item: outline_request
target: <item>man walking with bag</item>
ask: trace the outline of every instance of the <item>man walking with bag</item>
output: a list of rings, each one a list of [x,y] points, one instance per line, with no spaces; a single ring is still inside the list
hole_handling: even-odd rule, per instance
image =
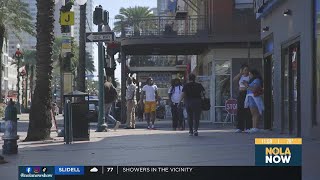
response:
[[[107,120],[110,122],[110,121],[114,123],[114,130],[118,129],[118,128],[121,123],[114,118],[110,113],[111,113],[112,106],[115,101],[117,100],[118,96],[117,92],[115,88],[111,82],[112,82],[111,78],[109,76],[104,85],[105,91],[105,111]]]

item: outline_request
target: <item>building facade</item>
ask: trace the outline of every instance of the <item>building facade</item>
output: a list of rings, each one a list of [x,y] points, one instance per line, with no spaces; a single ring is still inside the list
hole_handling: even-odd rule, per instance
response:
[[[21,41],[16,37],[14,33],[10,32],[8,33],[9,47],[9,53],[11,57],[15,52],[16,50],[16,45],[19,44],[21,45],[21,49],[36,49],[36,37],[32,36],[29,34],[25,32],[20,33]],[[37,11],[36,0],[20,0],[23,2],[28,4],[28,8],[31,16],[32,18],[32,22],[34,25],[35,28],[36,26],[36,21]]]
[[[8,98],[12,98],[15,99],[16,92],[17,86],[16,88],[17,78],[17,69],[15,65],[12,65],[13,61],[9,53],[9,50],[7,41],[5,38],[2,51],[3,52],[2,55],[1,60],[2,58],[2,65],[3,69],[2,74],[2,94],[4,99],[7,100]]]
[[[261,21],[261,38],[263,42],[263,47],[264,69],[270,79],[265,86],[270,86],[270,94],[264,98],[268,100],[267,106],[270,108],[270,116],[273,128],[283,133],[301,137],[320,137],[319,117],[320,99],[320,65],[319,35],[320,30],[319,26],[320,0],[314,0],[303,1],[295,0],[267,0],[269,1],[255,0],[255,10],[257,19]]]
[[[94,6],[94,0],[87,0],[86,7],[86,32],[93,32],[93,12],[95,7]],[[80,5],[78,5],[75,1],[75,5],[73,6],[73,10],[75,14],[75,23],[73,27],[74,37],[76,42],[79,44],[79,39],[80,21]],[[94,43],[86,43],[86,51],[90,53],[93,57],[94,55]]]

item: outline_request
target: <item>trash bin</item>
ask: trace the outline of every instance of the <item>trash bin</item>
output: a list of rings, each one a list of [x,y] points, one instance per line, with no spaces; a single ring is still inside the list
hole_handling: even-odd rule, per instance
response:
[[[65,141],[68,144],[73,141],[86,141],[90,140],[90,130],[89,125],[90,127],[90,122],[88,117],[89,111],[89,103],[84,99],[89,98],[89,94],[82,92],[78,91],[74,91],[70,93],[65,95],[64,94],[65,104],[65,113],[64,117],[65,123],[64,122],[65,136]]]

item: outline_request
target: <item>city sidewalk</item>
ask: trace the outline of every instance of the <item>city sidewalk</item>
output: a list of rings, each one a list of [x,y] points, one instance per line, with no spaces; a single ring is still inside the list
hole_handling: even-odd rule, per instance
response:
[[[15,155],[5,156],[5,160],[9,163],[0,165],[0,179],[11,180],[17,179],[17,171],[19,165],[35,165],[39,166],[60,165],[161,165],[165,166],[174,165],[197,166],[237,166],[254,165],[255,161],[254,144],[254,138],[259,137],[286,137],[267,131],[257,134],[236,134],[233,129],[220,128],[222,129],[214,129],[211,124],[202,122],[198,137],[188,137],[188,131],[171,131],[170,125],[170,121],[163,121],[157,130],[148,130],[144,128],[130,130],[120,129],[113,131],[98,133],[91,129],[90,141],[78,142],[68,145],[64,145],[62,137],[56,137],[56,133],[52,133],[53,140],[42,142],[19,142],[19,154]],[[320,177],[319,166],[320,158],[318,151],[320,148],[320,142],[304,140],[303,144],[303,180],[316,180]],[[18,132],[23,140],[27,132]],[[0,141],[1,149],[3,141]]]

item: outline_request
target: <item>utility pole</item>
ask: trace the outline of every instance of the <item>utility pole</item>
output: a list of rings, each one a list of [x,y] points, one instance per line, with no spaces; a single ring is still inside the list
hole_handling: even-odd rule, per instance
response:
[[[62,6],[60,10],[61,14],[60,19],[61,28],[61,32],[63,36],[62,49],[60,57],[61,66],[60,70],[61,80],[61,90],[60,88],[61,96],[61,107],[63,107],[64,103],[63,104],[64,101],[63,94],[66,94],[72,92],[72,87],[73,75],[71,71],[71,59],[74,55],[71,51],[71,25],[74,25],[74,19],[70,21],[70,18],[73,13],[74,12],[71,12],[72,7],[74,4],[72,0],[65,0],[65,5]],[[66,17],[68,17],[68,21],[65,20]]]
[[[98,68],[99,88],[99,102],[98,100],[99,109],[98,122],[96,132],[106,132],[107,130],[107,125],[105,122],[105,111],[104,106],[105,108],[104,101],[104,59],[103,46],[103,42],[98,42]],[[95,8],[94,14],[94,18],[93,20],[95,25],[98,25],[98,32],[102,32],[102,27],[104,18],[102,6],[100,4],[99,6]]]

